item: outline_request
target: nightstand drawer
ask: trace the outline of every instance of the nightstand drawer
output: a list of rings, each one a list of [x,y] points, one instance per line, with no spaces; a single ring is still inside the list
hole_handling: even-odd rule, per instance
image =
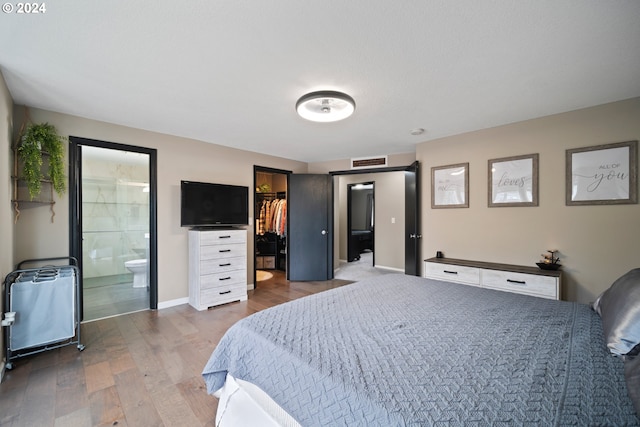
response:
[[[424,277],[432,279],[448,281],[473,285],[480,286],[480,270],[479,268],[440,263],[435,263],[425,262],[425,270]]]
[[[482,270],[482,281],[483,287],[517,293],[532,295],[552,299],[558,299],[558,281],[555,277],[494,270]]]

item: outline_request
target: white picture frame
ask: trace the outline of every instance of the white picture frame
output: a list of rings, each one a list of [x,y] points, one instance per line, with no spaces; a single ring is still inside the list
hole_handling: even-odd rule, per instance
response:
[[[525,207],[538,206],[538,175],[539,153],[496,159],[492,159],[488,161],[488,207]]]
[[[431,168],[432,191],[431,194],[431,205],[432,209],[445,208],[469,208],[469,163],[460,163],[456,164],[436,167]]]
[[[594,205],[617,204],[636,204],[638,199],[637,184],[637,151],[638,141],[623,142],[566,150],[566,205]]]

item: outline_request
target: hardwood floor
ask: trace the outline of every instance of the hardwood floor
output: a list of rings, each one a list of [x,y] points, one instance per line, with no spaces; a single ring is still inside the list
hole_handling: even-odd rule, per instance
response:
[[[86,350],[80,352],[72,345],[14,361],[14,369],[7,371],[0,387],[0,426],[214,426],[217,399],[207,394],[201,372],[213,349],[227,329],[238,320],[251,314],[294,299],[351,283],[342,279],[323,282],[287,282],[281,273],[275,272],[273,279],[259,282],[257,288],[249,292],[249,301],[233,303],[199,312],[187,304],[157,311],[145,311],[81,324],[81,337]]]

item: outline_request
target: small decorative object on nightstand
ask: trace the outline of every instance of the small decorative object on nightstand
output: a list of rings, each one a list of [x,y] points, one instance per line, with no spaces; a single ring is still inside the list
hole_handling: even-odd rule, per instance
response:
[[[543,258],[540,262],[536,263],[538,267],[544,270],[558,270],[563,266],[559,262],[560,259],[554,255],[559,251],[555,250],[548,250],[546,254],[542,254]]]

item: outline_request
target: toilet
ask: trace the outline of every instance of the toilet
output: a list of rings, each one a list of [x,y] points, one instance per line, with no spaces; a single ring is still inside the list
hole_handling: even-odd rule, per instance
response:
[[[138,288],[147,287],[147,259],[134,259],[136,260],[125,261],[125,267],[133,273],[133,287]]]

